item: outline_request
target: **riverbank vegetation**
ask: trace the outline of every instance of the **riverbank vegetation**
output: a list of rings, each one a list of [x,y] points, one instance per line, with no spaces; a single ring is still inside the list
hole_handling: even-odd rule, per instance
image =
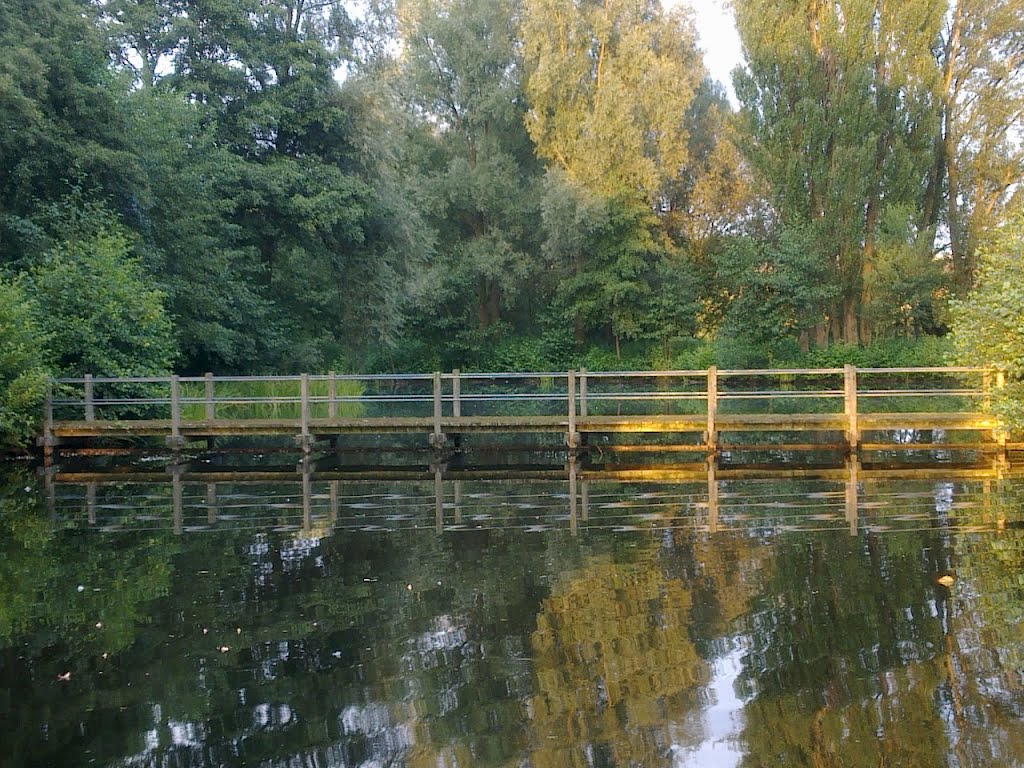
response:
[[[46,374],[216,373],[586,367],[597,368],[936,363],[946,359],[944,336],[955,323],[961,360],[1020,366],[984,340],[989,304],[1017,309],[985,258],[1019,259],[1020,237],[1007,222],[1021,209],[1024,9],[1017,0],[914,0],[897,4],[735,0],[735,13],[747,60],[734,76],[735,101],[706,74],[691,17],[648,0],[597,3],[547,0],[402,0],[356,4],[330,0],[0,0],[0,430],[9,444],[28,435]],[[1005,328],[1018,341],[1023,330],[1016,314]]]

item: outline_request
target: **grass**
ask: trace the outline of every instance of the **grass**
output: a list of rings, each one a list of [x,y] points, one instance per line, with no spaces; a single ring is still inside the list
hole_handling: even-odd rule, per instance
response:
[[[215,417],[219,419],[301,419],[301,384],[297,379],[276,381],[238,381],[216,382],[214,391]],[[336,414],[337,418],[356,418],[364,415],[364,404],[352,400],[364,396],[365,388],[360,381],[338,380],[335,384]],[[206,420],[205,382],[186,382],[181,384],[182,420]],[[310,419],[325,419],[329,417],[329,382],[322,380],[309,381]]]

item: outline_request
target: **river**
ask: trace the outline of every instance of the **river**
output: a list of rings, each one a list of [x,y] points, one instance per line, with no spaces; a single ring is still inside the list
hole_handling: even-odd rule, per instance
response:
[[[1021,766],[1024,754],[1024,479],[956,473],[860,479],[851,531],[848,489],[840,478],[717,479],[717,516],[711,525],[707,484],[691,480],[593,479],[576,487],[549,476],[463,479],[310,479],[304,506],[302,482],[194,482],[180,477],[177,518],[171,477],[140,483],[114,475],[100,481],[44,483],[33,469],[0,466],[0,766],[401,766],[664,767],[857,766]]]

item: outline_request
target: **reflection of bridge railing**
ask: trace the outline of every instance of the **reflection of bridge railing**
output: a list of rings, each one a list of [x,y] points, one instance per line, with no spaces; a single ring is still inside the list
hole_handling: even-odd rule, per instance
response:
[[[1004,481],[1017,482],[1024,470],[997,462],[988,467],[863,468],[853,456],[843,466],[826,469],[773,470],[744,468],[721,469],[713,462],[629,470],[586,470],[572,458],[564,468],[398,468],[373,472],[322,468],[307,458],[295,469],[214,469],[201,465],[172,465],[164,471],[46,472],[47,501],[53,519],[81,519],[108,530],[170,529],[177,533],[227,527],[263,530],[272,528],[322,534],[337,530],[385,531],[432,527],[439,533],[470,529],[567,530],[575,534],[582,528],[611,527],[621,529],[682,528],[713,533],[723,530],[845,530],[854,535],[867,528],[878,532],[937,526],[984,530],[1024,525],[1024,510],[996,503]],[[985,501],[957,499],[956,513],[966,519],[952,519],[953,499],[940,511],[936,484],[949,488],[974,484]]]
[[[436,373],[429,375],[317,375],[254,377],[185,377],[109,378],[88,376],[54,381],[48,396],[41,442],[46,449],[71,442],[113,438],[160,437],[175,451],[188,442],[222,436],[290,436],[308,453],[318,441],[348,435],[421,434],[431,446],[440,450],[468,434],[554,433],[561,436],[570,450],[583,446],[591,435],[654,433],[692,436],[674,448],[710,454],[725,448],[752,450],[758,448],[818,449],[828,446],[862,450],[907,449],[907,441],[886,437],[899,430],[955,431],[981,433],[973,447],[1006,448],[1007,437],[991,410],[992,395],[1003,386],[1003,372],[977,368],[909,368],[859,369],[850,366],[840,369],[663,371],[650,372]],[[743,440],[743,433],[769,437],[763,447]],[[793,436],[814,433],[826,442],[799,443]]]

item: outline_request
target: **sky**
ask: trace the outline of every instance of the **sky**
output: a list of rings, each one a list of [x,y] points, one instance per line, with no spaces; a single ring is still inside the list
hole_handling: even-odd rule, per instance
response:
[[[731,77],[731,70],[741,63],[742,58],[739,39],[735,26],[732,12],[727,6],[729,0],[663,0],[667,8],[680,4],[687,4],[693,9],[701,46],[704,51],[705,63],[712,77],[724,84],[730,98],[735,103]]]

